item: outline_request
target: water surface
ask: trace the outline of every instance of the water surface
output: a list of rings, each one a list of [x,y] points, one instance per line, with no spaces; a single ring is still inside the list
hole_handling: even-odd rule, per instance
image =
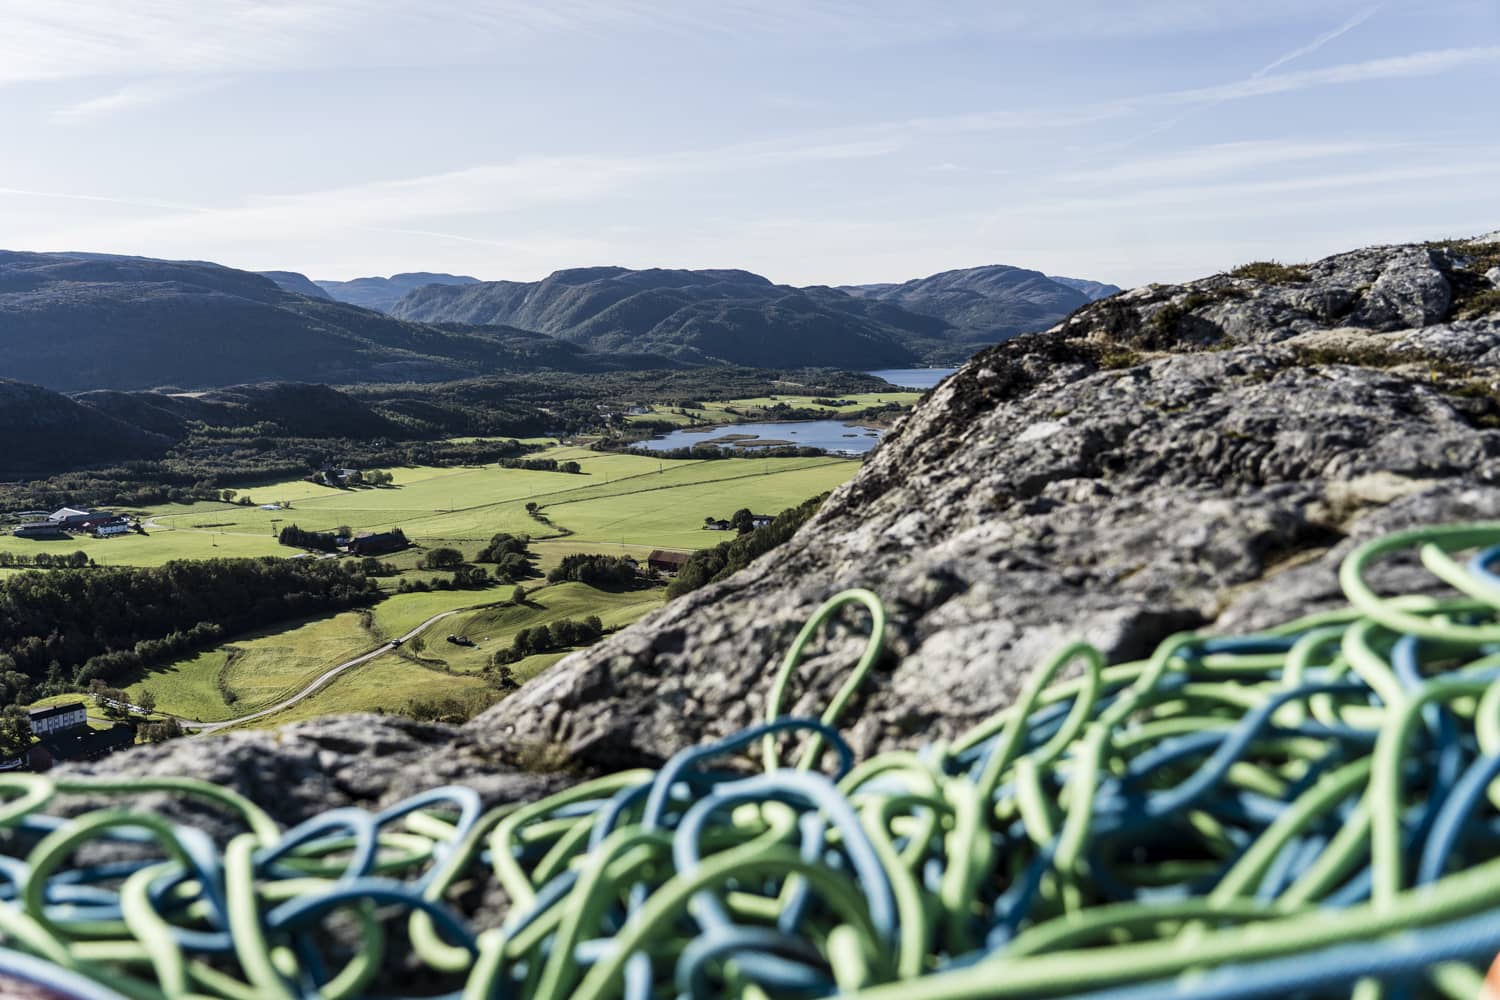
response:
[[[922,390],[933,388],[942,380],[958,369],[953,367],[941,368],[892,369],[870,371],[866,373],[883,379],[893,385],[904,388]]]
[[[726,424],[709,427],[677,430],[639,443],[639,447],[660,451],[707,445],[721,447],[752,455],[760,448],[783,446],[811,447],[851,454],[863,454],[869,451],[879,439],[880,430],[851,425],[839,420],[813,420],[809,421],[780,421]]]

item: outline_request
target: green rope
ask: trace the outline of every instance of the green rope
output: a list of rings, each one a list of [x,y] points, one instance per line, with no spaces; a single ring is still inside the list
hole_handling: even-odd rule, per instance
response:
[[[484,811],[470,789],[440,788],[378,814],[340,809],[285,832],[245,797],[197,780],[0,777],[0,975],[34,976],[38,966],[80,998],[219,1000],[390,995],[392,982],[420,983],[419,996],[579,998],[855,996],[867,1000],[1091,996],[1128,1000],[1173,992],[1205,997],[1333,995],[1380,998],[1389,986],[1472,1000],[1500,943],[1500,574],[1500,525],[1458,525],[1401,532],[1357,548],[1339,572],[1350,606],[1238,639],[1176,634],[1141,661],[1111,665],[1090,645],[1071,643],[1038,666],[1012,705],[947,744],[855,760],[836,730],[883,654],[887,618],[869,590],[844,591],[814,612],[772,678],[763,726],[679,755],[660,770],[634,770],[583,782],[541,801]],[[869,612],[866,648],[817,721],[782,714],[808,650],[853,607]],[[136,807],[106,808],[54,819],[68,797],[116,798],[144,793],[191,798],[218,809],[240,831],[222,843]],[[1409,549],[1451,596],[1379,595],[1366,579],[1376,562]],[[489,885],[509,901],[500,926],[476,927],[462,912]],[[795,766],[783,765],[780,746],[802,735]],[[759,753],[761,774],[743,768],[748,753]]]

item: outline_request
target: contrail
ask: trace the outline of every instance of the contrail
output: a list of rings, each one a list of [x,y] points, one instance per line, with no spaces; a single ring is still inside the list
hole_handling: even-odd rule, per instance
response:
[[[1313,53],[1363,24],[1380,11],[1385,4],[1376,4],[1351,18],[1336,28],[1322,35],[1305,45],[1285,54],[1253,73],[1249,79],[1258,79],[1265,76],[1284,65],[1302,57]]]
[[[1378,13],[1384,7],[1383,3],[1369,7],[1330,31],[1323,34],[1306,44],[1286,53],[1252,73],[1246,80],[1256,80],[1264,78],[1280,67],[1313,53],[1360,26]],[[1159,124],[1152,128],[1121,143],[1118,148],[1127,148],[1141,141],[1171,129],[1186,120],[1224,102],[1228,98],[1222,98],[1207,103]]]

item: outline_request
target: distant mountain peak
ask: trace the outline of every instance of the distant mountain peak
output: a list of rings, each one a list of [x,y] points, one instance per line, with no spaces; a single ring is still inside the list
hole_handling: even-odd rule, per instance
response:
[[[404,272],[385,277],[375,276],[358,278],[345,281],[319,279],[313,282],[334,300],[386,313],[406,294],[414,289],[430,285],[470,285],[479,283],[479,279],[471,276],[432,272]]]

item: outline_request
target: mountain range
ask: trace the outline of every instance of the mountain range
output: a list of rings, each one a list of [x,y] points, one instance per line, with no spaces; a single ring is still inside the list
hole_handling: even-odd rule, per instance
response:
[[[212,264],[86,254],[0,253],[0,376],[66,391],[175,387],[196,389],[255,381],[290,380],[342,383],[449,380],[497,371],[561,370],[588,371],[673,367],[666,358],[602,356],[540,333],[499,326],[447,326],[409,322],[333,300],[285,290],[301,276],[280,274],[274,278]]]
[[[499,372],[652,370],[704,365],[862,369],[961,361],[980,346],[1052,324],[1112,286],[1051,279],[1039,272],[1001,266],[954,271],[902,284],[834,287],[779,285],[749,271],[597,267],[562,270],[536,282],[480,281],[471,277],[421,272],[340,282],[311,280],[293,271],[248,272],[202,261],[171,261],[90,253],[0,252],[0,375],[58,390],[177,388],[190,389],[279,380],[349,384],[452,380]]]

